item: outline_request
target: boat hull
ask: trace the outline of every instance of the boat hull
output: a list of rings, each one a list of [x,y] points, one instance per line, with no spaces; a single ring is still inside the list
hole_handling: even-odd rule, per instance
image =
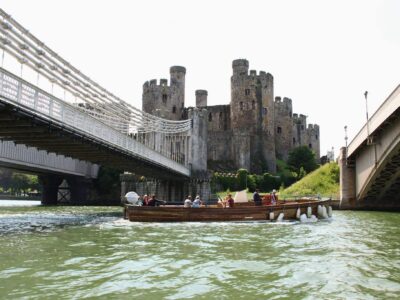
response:
[[[136,222],[203,222],[226,221],[252,221],[271,220],[272,215],[269,213],[273,212],[273,220],[277,219],[280,213],[284,213],[284,219],[296,219],[296,212],[299,207],[301,211],[301,214],[306,213],[309,206],[312,210],[312,214],[317,215],[318,205],[323,205],[327,207],[330,205],[330,200],[322,201],[293,202],[275,205],[263,206],[239,206],[231,208],[212,207],[190,208],[185,208],[182,206],[168,206],[168,205],[156,207],[141,206],[125,205],[125,217],[131,221]]]

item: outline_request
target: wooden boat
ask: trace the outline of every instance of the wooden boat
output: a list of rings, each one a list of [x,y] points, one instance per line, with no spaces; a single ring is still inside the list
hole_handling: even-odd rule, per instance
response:
[[[276,220],[282,212],[284,220],[295,219],[301,214],[311,213],[316,216],[318,215],[318,205],[324,206],[327,210],[331,203],[331,199],[321,200],[314,200],[304,199],[294,201],[280,201],[275,205],[269,205],[255,206],[253,202],[237,204],[232,208],[226,208],[216,205],[210,205],[197,208],[184,208],[183,205],[164,205],[155,207],[143,206],[125,205],[124,214],[127,219],[134,222],[203,222],[226,221],[247,221]]]

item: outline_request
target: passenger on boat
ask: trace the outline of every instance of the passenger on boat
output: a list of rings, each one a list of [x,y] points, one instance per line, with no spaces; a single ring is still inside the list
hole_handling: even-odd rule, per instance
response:
[[[151,199],[148,203],[148,206],[158,206],[162,204],[165,204],[165,201],[159,200],[157,200],[155,195],[153,195],[152,194]]]
[[[202,202],[200,199],[200,197],[198,194],[193,202],[192,207],[195,208],[199,208],[201,206]]]
[[[148,204],[150,200],[148,195],[145,194],[143,197],[142,202],[143,202],[143,206],[147,206],[150,204]]]
[[[227,197],[226,201],[228,205],[229,208],[233,208],[234,206],[234,199],[233,199],[231,194],[228,194]]]
[[[259,189],[256,189],[256,190],[253,195],[253,200],[256,206],[261,206],[262,204],[261,196],[259,194]]]
[[[184,201],[184,206],[185,208],[189,208],[192,207],[192,202],[190,194]]]
[[[274,205],[277,203],[276,198],[276,191],[274,188],[271,194],[271,204]]]

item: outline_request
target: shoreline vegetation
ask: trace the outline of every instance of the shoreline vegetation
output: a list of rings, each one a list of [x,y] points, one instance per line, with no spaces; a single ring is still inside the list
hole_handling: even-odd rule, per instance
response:
[[[282,186],[278,191],[278,195],[279,199],[291,199],[302,196],[310,196],[314,197],[318,196],[323,197],[329,197],[334,200],[339,199],[339,168],[338,163],[332,162],[325,164],[308,174],[298,181],[286,188]],[[216,193],[219,197],[224,198],[229,193],[235,194],[237,191],[225,190],[227,191],[221,191]],[[247,197],[250,201],[252,198],[253,192],[247,188]],[[260,193],[261,195],[270,193],[273,190],[262,190],[261,188]]]

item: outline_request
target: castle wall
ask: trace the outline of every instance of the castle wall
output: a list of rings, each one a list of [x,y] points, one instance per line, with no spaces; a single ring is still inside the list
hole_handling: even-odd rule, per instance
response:
[[[308,139],[306,129],[307,129],[306,116],[301,114],[299,115],[295,113],[294,115],[293,113],[293,139],[292,137],[293,144],[293,148],[298,147],[303,145],[307,145]]]
[[[292,131],[293,131],[292,106],[292,100],[285,97],[282,102],[281,97],[275,97],[275,145],[276,155],[278,159],[287,160],[288,154],[293,147]]]
[[[220,161],[233,160],[232,151],[232,135],[230,119],[230,105],[217,105],[215,106],[208,106],[207,109],[208,114],[207,118],[208,124],[208,145],[207,149],[208,153],[208,160]]]
[[[307,127],[306,116],[301,114],[293,114],[293,147],[307,146],[314,151],[317,161],[319,161],[320,155],[319,125],[309,124]]]
[[[314,151],[317,161],[319,161],[320,155],[320,137],[319,126],[316,124],[308,124],[307,130],[308,146]]]
[[[262,103],[261,113],[262,119],[262,144],[260,145],[263,157],[261,158],[261,162],[265,161],[269,172],[274,174],[276,171],[276,160],[275,137],[275,114],[274,93],[274,89],[273,76],[260,70],[259,81],[261,91]],[[258,166],[260,164],[257,162]]]

